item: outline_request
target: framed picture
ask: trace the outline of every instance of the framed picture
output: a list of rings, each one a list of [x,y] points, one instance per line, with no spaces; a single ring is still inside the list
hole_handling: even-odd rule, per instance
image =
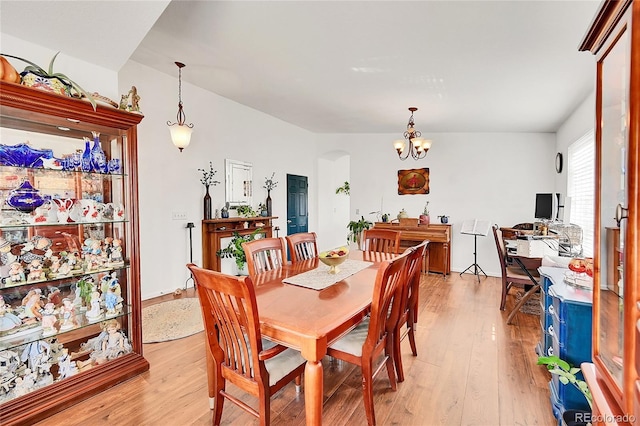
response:
[[[424,168],[420,169],[400,170],[398,172],[398,195],[417,194],[429,194],[429,168]]]

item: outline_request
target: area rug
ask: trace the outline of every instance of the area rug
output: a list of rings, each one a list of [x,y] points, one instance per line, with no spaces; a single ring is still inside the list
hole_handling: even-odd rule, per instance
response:
[[[541,311],[540,302],[540,292],[535,293],[521,306],[520,311],[526,314],[540,316]],[[524,294],[524,292],[520,291],[516,295],[516,304],[520,301]]]
[[[197,333],[204,330],[199,302],[198,298],[181,298],[160,303],[143,308],[142,313],[142,325],[143,343],[154,343],[180,339]]]

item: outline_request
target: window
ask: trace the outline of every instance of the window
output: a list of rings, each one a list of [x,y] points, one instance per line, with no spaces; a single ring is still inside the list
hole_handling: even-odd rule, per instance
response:
[[[595,146],[593,130],[589,132],[568,147],[568,171],[567,192],[570,202],[570,222],[581,227],[583,233],[582,244],[584,257],[592,257],[594,248],[594,217],[595,195]]]

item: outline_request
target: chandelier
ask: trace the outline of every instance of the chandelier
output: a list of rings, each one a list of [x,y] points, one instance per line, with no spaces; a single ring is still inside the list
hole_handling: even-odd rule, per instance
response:
[[[419,109],[415,107],[408,108],[411,113],[407,126],[407,129],[404,133],[405,140],[398,140],[394,141],[394,147],[398,153],[398,157],[402,160],[406,160],[409,156],[409,154],[416,160],[424,158],[428,150],[430,149],[432,142],[431,140],[426,140],[421,137],[421,132],[415,129],[413,113]]]
[[[177,123],[172,123],[167,121],[171,134],[173,144],[181,151],[188,146],[190,142],[193,124],[185,124],[185,116],[181,99],[181,69],[186,65],[179,62],[175,62],[179,69],[179,99],[177,117]]]

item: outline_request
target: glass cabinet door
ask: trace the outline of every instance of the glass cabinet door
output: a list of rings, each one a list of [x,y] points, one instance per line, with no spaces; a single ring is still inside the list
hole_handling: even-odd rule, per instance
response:
[[[599,301],[598,334],[595,349],[596,356],[605,367],[619,391],[622,387],[624,342],[623,336],[624,324],[624,253],[627,222],[624,218],[628,203],[627,170],[628,148],[627,131],[629,64],[629,47],[628,32],[624,28],[611,47],[598,63],[599,90],[598,123],[600,127],[596,156],[600,179],[597,191],[598,225],[600,238],[598,248],[599,282],[596,286]],[[614,234],[617,241],[606,241],[607,229],[618,229],[620,230]],[[606,244],[613,244],[616,249],[612,250]]]
[[[0,129],[0,314],[0,406],[61,381],[69,381],[79,373],[91,370],[133,353],[140,344],[133,337],[131,259],[128,251],[132,240],[130,218],[128,175],[124,171],[127,137],[125,132],[112,128],[70,122],[64,126],[44,126],[39,121],[19,120],[3,114]]]

